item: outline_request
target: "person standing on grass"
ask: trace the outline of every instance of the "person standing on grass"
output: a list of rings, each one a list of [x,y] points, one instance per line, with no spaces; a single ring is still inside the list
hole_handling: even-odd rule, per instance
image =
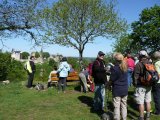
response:
[[[36,70],[36,67],[34,62],[35,58],[34,56],[31,56],[30,59],[26,64],[26,68],[28,75],[28,81],[27,86],[28,88],[32,88],[33,84],[34,75]]]
[[[134,70],[135,64],[135,63],[131,55],[130,51],[128,51],[126,57],[126,61],[128,69],[127,71],[128,73],[128,87],[131,87],[132,85],[132,81],[133,83],[132,79],[132,75]]]
[[[159,77],[159,81],[152,86],[153,98],[155,105],[155,109],[154,113],[155,115],[159,115],[160,117],[160,51],[156,51],[153,55],[154,59],[155,59],[155,63],[154,63],[156,71],[158,72]]]
[[[151,102],[150,104],[151,100],[151,86],[146,86],[142,83],[140,78],[144,75],[144,64],[145,64],[149,63],[149,59],[148,59],[149,57],[146,51],[145,50],[141,50],[139,53],[139,62],[136,64],[133,75],[133,83],[136,88],[135,91],[135,95],[134,93],[136,102],[138,104],[139,116],[138,120],[144,120],[144,108],[145,110],[144,104],[145,102],[146,108],[147,113],[146,111],[146,113],[145,120],[150,120],[150,116]]]
[[[82,84],[82,88],[84,88],[80,90],[84,92],[84,93],[88,92],[88,90],[87,81],[91,81],[90,78],[87,66],[86,68],[79,73],[79,77]]]
[[[115,65],[112,67],[111,68],[111,73],[110,78],[112,85],[113,104],[114,106],[114,120],[119,120],[121,119],[120,114],[121,112],[122,118],[123,120],[127,120],[127,104],[128,88],[127,71],[127,65],[125,59],[124,61],[124,56],[120,53],[115,53],[113,57],[115,61]]]
[[[100,52],[99,50],[98,55],[96,59],[93,63],[92,68],[92,75],[94,79],[95,87],[94,103],[93,106],[95,111],[104,112],[105,94],[105,84],[107,81],[106,72],[105,65],[105,61],[103,60],[105,55],[101,50]]]
[[[65,57],[63,57],[60,64],[58,69],[57,72],[59,75],[58,88],[58,93],[61,89],[62,87],[62,91],[65,93],[66,84],[66,80],[68,76],[69,70],[70,72],[70,67],[68,63],[67,62],[67,58]]]

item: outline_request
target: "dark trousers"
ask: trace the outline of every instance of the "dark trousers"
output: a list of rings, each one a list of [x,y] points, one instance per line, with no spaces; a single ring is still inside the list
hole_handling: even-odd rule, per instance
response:
[[[155,105],[155,112],[159,114],[160,114],[160,83],[157,84],[152,87],[153,97]]]
[[[32,87],[32,85],[34,77],[34,73],[28,73],[28,82],[27,87],[30,88]]]
[[[59,77],[58,86],[58,90],[60,91],[62,87],[62,91],[65,91],[66,85],[66,77]]]

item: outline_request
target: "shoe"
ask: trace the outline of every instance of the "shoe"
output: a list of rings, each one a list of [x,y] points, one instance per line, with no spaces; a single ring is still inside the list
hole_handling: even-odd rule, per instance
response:
[[[144,120],[144,118],[142,117],[138,117],[138,120]]]

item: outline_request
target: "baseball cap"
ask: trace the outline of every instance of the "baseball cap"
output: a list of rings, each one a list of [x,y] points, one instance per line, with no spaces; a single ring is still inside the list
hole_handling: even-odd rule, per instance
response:
[[[99,51],[98,54],[100,56],[104,55],[106,54],[101,51]]]
[[[148,57],[148,54],[145,50],[141,50],[139,53],[140,56],[144,56]]]

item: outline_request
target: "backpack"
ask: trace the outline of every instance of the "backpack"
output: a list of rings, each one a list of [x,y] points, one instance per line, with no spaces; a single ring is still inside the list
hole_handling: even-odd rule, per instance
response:
[[[38,83],[35,87],[36,90],[44,90],[44,85],[40,83]]]
[[[142,85],[147,86],[151,86],[156,83],[158,82],[159,78],[158,73],[155,69],[154,65],[152,64],[146,64],[142,63],[143,65],[143,73],[140,77],[140,83],[141,81]]]

